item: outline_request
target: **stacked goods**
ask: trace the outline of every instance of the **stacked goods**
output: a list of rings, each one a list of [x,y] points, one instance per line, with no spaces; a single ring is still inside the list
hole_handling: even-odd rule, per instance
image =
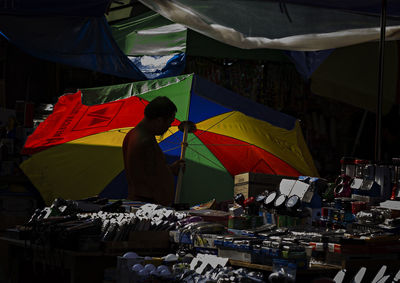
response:
[[[56,199],[50,207],[35,211],[28,223],[24,226],[25,238],[31,240],[31,244],[44,243],[53,247],[84,251],[102,249],[107,252],[133,248],[145,249],[158,248],[169,249],[169,230],[175,230],[180,226],[178,222],[186,218],[187,214],[183,212],[178,212],[172,209],[153,204],[145,204],[131,212],[126,212],[122,201],[109,202],[105,200],[94,199],[79,201]]]

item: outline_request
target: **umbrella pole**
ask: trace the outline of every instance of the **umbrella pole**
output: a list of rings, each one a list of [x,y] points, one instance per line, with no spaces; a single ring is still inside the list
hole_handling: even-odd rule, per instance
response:
[[[382,110],[383,83],[384,63],[385,36],[386,24],[386,12],[387,0],[382,0],[381,15],[380,31],[379,52],[379,58],[378,81],[378,94],[376,114],[376,120],[375,143],[375,160],[378,164],[381,160],[381,132]]]
[[[179,170],[175,194],[175,204],[179,203],[183,177],[183,170],[182,165]],[[184,126],[183,140],[181,146],[181,153],[180,160],[185,160],[185,154],[187,146],[187,141],[189,124],[185,123]]]

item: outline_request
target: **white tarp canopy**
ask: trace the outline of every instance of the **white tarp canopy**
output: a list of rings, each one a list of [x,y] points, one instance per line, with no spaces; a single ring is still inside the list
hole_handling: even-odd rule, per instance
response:
[[[233,46],[244,49],[252,49],[265,48],[302,51],[314,51],[348,46],[366,42],[378,41],[380,37],[380,1],[375,0],[367,1],[329,0],[321,1],[299,0],[254,0],[250,1],[236,0],[225,1],[221,0],[139,0],[145,5],[173,22],[178,23],[214,39]],[[386,40],[395,40],[400,39],[400,4],[393,0],[388,2],[388,13],[386,27]]]

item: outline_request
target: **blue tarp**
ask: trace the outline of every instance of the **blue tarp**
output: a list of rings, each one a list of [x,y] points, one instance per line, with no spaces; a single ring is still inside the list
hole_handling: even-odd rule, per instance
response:
[[[113,39],[107,22],[104,16],[98,17],[56,16],[27,16],[1,15],[0,20],[0,32],[12,43],[25,52],[39,58],[104,73],[136,80],[146,80],[145,76],[122,52]]]
[[[134,80],[145,80],[146,76],[132,63],[120,49],[113,39],[110,29],[104,15],[110,3],[110,0],[19,0],[17,1],[3,1],[0,11],[0,33],[16,46],[25,52],[39,58],[121,77],[130,78]]]
[[[122,51],[116,43],[104,15],[112,1],[108,0],[20,0],[18,1],[5,1],[4,5],[0,7],[0,33],[13,44],[25,52],[39,58],[51,61],[104,73],[121,77],[129,78],[136,81],[180,75],[183,71],[185,64],[185,53],[180,54],[170,59],[165,66],[154,72],[141,64],[140,60],[136,62],[135,58],[129,59]]]
[[[0,13],[3,14],[26,15],[54,15],[77,16],[87,17],[96,16],[103,16],[107,9],[111,1],[109,0],[5,0],[0,2]]]
[[[312,51],[285,51],[285,53],[294,64],[297,70],[305,79],[309,79],[313,73],[324,61],[332,52],[335,49],[328,49],[330,50]]]

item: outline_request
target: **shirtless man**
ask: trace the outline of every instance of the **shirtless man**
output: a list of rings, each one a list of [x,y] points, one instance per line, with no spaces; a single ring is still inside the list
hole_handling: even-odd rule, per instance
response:
[[[128,182],[128,199],[160,204],[166,206],[171,205],[174,199],[174,175],[178,174],[180,166],[184,166],[184,161],[179,160],[168,166],[164,155],[156,140],[155,136],[164,134],[175,120],[175,116],[177,109],[175,105],[171,100],[164,96],[160,96],[152,100],[146,107],[144,111],[144,118],[138,123],[136,127],[129,131],[125,137],[123,143],[123,154],[125,170]]]

